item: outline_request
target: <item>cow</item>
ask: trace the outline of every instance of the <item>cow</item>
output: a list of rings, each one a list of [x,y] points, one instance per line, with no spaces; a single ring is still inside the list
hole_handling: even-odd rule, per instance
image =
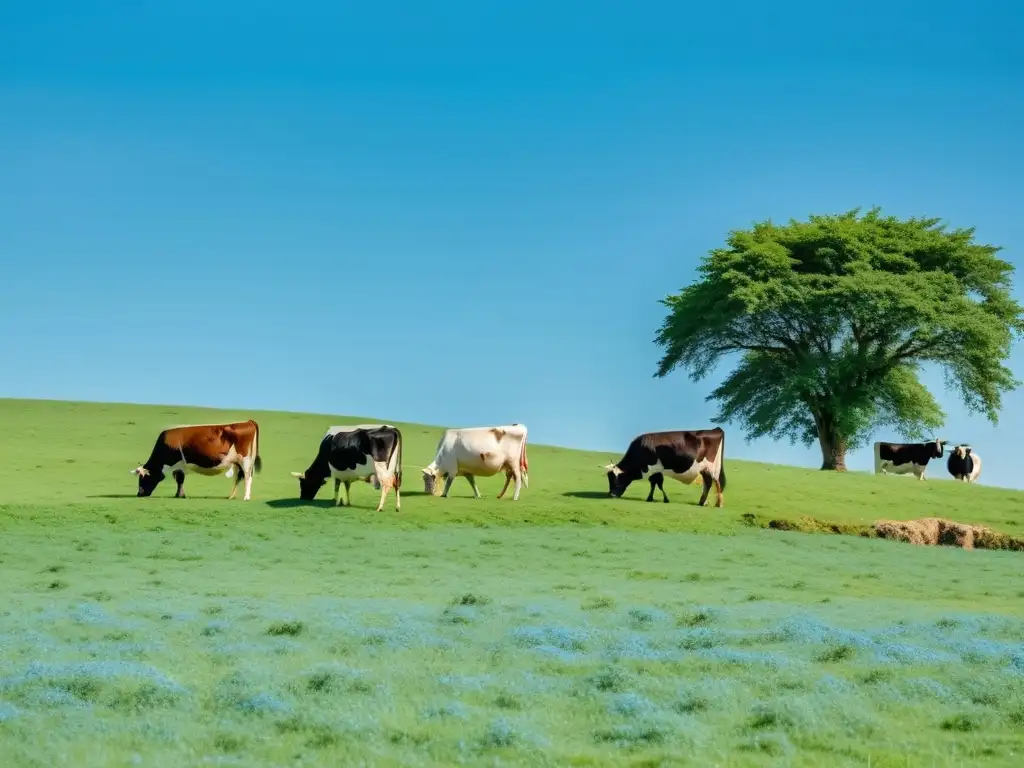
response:
[[[981,457],[968,445],[957,445],[951,452],[947,462],[948,471],[957,480],[969,483],[975,482],[980,474],[982,466]]]
[[[942,459],[948,440],[937,439],[919,443],[905,443],[877,442],[873,443],[875,473],[900,475],[912,473],[922,482],[930,459]]]
[[[433,461],[422,470],[425,493],[447,497],[455,477],[462,476],[469,482],[475,498],[482,498],[476,483],[476,477],[489,477],[504,471],[505,483],[497,498],[501,499],[514,480],[513,501],[518,501],[522,486],[528,488],[527,427],[521,423],[501,426],[447,429],[439,441]],[[441,489],[440,479],[444,479],[443,493]]]
[[[663,478],[668,477],[686,484],[693,484],[699,478],[703,478],[703,491],[697,506],[705,506],[712,485],[716,492],[716,507],[723,507],[726,478],[724,467],[724,430],[717,427],[710,429],[652,432],[640,434],[631,441],[623,457],[617,463],[605,465],[609,487],[609,495],[614,498],[620,498],[632,482],[645,477],[650,481],[650,490],[646,502],[653,502],[655,486],[661,491],[664,504],[669,501],[663,487]]]
[[[310,466],[303,473],[291,472],[292,476],[298,478],[301,500],[312,501],[329,477],[335,480],[334,503],[339,506],[346,506],[339,495],[339,487],[343,484],[351,507],[350,486],[353,481],[364,480],[371,483],[370,474],[376,481],[373,486],[382,490],[377,511],[382,511],[389,491],[394,487],[396,500],[396,511],[400,511],[400,490],[402,471],[402,436],[399,429],[390,425],[356,425],[330,428],[320,441],[318,452]]]
[[[324,437],[342,432],[348,432],[357,429],[371,429],[385,427],[393,427],[394,425],[376,423],[372,424],[346,425],[334,425],[329,427]],[[366,476],[359,479],[373,486],[375,490],[380,490],[381,486],[380,482],[377,478],[376,473],[371,466]],[[337,503],[337,499],[339,492],[339,488],[343,481],[336,479],[335,482],[334,502]],[[346,494],[349,495],[349,486],[346,484]]]
[[[186,471],[213,477],[222,473],[227,477],[234,475],[234,483],[228,499],[235,498],[239,480],[244,477],[244,501],[250,500],[253,475],[261,470],[262,463],[259,451],[259,425],[252,419],[244,422],[217,424],[179,426],[163,430],[158,436],[150,457],[145,463],[132,470],[132,474],[138,476],[138,497],[149,497],[170,470],[177,484],[175,498],[185,498],[183,487]]]

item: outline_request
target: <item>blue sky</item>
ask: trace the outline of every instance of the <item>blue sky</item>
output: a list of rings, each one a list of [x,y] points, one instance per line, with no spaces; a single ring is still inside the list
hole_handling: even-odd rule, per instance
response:
[[[1019,266],[1024,248],[1024,59],[1016,32],[1024,16],[1009,3],[851,4],[737,2],[696,7],[670,2],[439,3],[94,2],[4,3],[0,12],[0,396],[181,403],[367,415],[453,426],[513,422],[528,423],[533,441],[619,452],[641,430],[709,426],[714,407],[702,400],[722,374],[694,385],[682,373],[654,380],[662,297],[691,281],[701,257],[731,230],[768,217],[778,220],[877,204],[895,215],[930,214],[976,231]],[[1023,487],[1013,426],[1024,422],[1024,390],[1007,397],[999,428],[966,413],[932,376],[949,416],[945,437],[971,442],[986,459],[984,483]],[[728,426],[728,456],[818,466],[818,449],[743,439],[738,425]],[[851,469],[870,468],[867,450],[850,455]],[[1024,379],[1024,354],[1018,348],[1011,364]]]

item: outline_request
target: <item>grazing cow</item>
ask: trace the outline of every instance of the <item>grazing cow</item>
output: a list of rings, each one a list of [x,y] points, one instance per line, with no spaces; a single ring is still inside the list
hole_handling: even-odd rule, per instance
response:
[[[144,464],[130,471],[139,477],[138,497],[150,496],[169,470],[178,484],[174,498],[184,498],[183,485],[186,471],[209,476],[224,473],[226,477],[235,477],[229,499],[235,498],[239,479],[244,477],[244,500],[250,500],[253,475],[261,470],[262,462],[259,453],[259,428],[257,422],[251,419],[245,422],[221,424],[180,426],[164,430],[159,434],[150,457]]]
[[[952,451],[947,462],[948,471],[957,480],[969,483],[975,482],[980,474],[982,465],[981,457],[974,452],[970,446],[958,445]]]
[[[643,433],[632,440],[623,457],[618,463],[605,465],[609,486],[609,495],[614,498],[621,497],[632,482],[647,477],[650,483],[650,491],[646,501],[653,502],[655,486],[661,489],[664,504],[669,501],[663,487],[663,480],[666,476],[686,484],[693,484],[699,477],[703,479],[703,490],[698,505],[705,506],[712,484],[716,491],[716,507],[724,507],[723,491],[726,485],[724,466],[724,431],[717,427],[712,429],[689,430]]]
[[[481,498],[476,482],[476,476],[490,477],[504,470],[506,476],[505,483],[497,498],[501,499],[514,479],[513,501],[518,500],[522,485],[528,488],[527,426],[519,424],[503,426],[447,429],[440,439],[433,461],[422,470],[426,494],[437,495],[441,485],[438,481],[444,479],[442,496],[447,497],[456,476],[465,476],[470,485],[475,498]]]
[[[304,473],[292,472],[292,476],[299,478],[300,498],[307,501],[313,500],[329,476],[335,480],[334,504],[345,506],[339,496],[339,487],[343,483],[351,507],[350,486],[353,481],[362,480],[370,481],[368,476],[372,475],[376,481],[373,485],[381,490],[378,512],[383,509],[388,492],[394,487],[396,498],[396,511],[400,511],[400,490],[402,470],[402,434],[396,427],[388,425],[359,425],[353,426],[331,427],[321,440],[317,455]]]
[[[940,459],[944,456],[945,444],[949,441],[937,439],[920,443],[908,443],[874,442],[874,461],[876,474],[892,474],[899,475],[912,473],[922,482],[930,459]]]

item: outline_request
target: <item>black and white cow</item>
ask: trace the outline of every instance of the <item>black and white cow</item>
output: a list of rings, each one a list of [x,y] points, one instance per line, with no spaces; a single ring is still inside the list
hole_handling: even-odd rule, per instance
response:
[[[650,483],[650,491],[646,501],[652,502],[656,485],[661,491],[664,503],[668,502],[663,486],[663,477],[669,477],[686,484],[692,484],[699,478],[703,478],[703,492],[697,505],[704,506],[712,486],[716,489],[716,507],[724,507],[723,493],[726,483],[724,464],[724,431],[717,427],[712,429],[671,431],[642,434],[633,439],[619,463],[606,465],[610,497],[621,497],[632,481],[647,477]]]
[[[344,484],[346,497],[350,496],[351,482],[363,480],[371,482],[382,491],[377,512],[382,510],[389,490],[394,487],[396,498],[396,511],[400,511],[400,490],[402,471],[402,434],[396,427],[388,425],[357,425],[353,426],[331,427],[321,440],[317,456],[304,473],[292,472],[293,476],[299,479],[301,500],[313,500],[329,477],[335,480],[335,503],[345,506],[339,497],[339,487]]]
[[[976,481],[981,472],[982,462],[980,457],[970,446],[962,445],[957,445],[951,452],[947,462],[947,469],[954,478],[963,482],[972,483]]]
[[[937,439],[920,443],[908,443],[874,442],[874,462],[876,474],[891,474],[900,475],[912,473],[922,482],[930,459],[940,459],[944,456],[945,444],[949,441]]]

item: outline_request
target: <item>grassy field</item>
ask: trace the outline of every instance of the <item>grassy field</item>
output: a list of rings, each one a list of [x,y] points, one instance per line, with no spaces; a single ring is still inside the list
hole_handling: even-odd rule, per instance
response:
[[[314,504],[300,504],[292,471],[305,470],[327,425],[386,418],[0,400],[0,583],[0,754],[3,766],[365,765],[1019,765],[1024,757],[1024,554],[917,547],[874,539],[771,531],[746,525],[744,516],[862,523],[939,515],[1023,536],[1024,494],[987,487],[852,474],[841,476],[729,459],[725,509],[697,508],[698,488],[665,483],[672,503],[644,503],[647,487],[637,483],[623,500],[609,500],[600,466],[616,456],[530,445],[530,482],[519,502],[493,499],[503,480],[481,479],[481,501],[460,478],[449,500],[423,496],[418,468],[431,460],[440,428],[405,424],[403,512],[374,512],[378,494],[365,484],[353,488],[354,508],[332,509],[329,486]],[[175,500],[169,478],[151,499],[136,499],[131,469],[145,460],[162,426],[251,417],[260,421],[264,467],[249,503],[225,500],[232,480],[188,476],[185,500]]]

